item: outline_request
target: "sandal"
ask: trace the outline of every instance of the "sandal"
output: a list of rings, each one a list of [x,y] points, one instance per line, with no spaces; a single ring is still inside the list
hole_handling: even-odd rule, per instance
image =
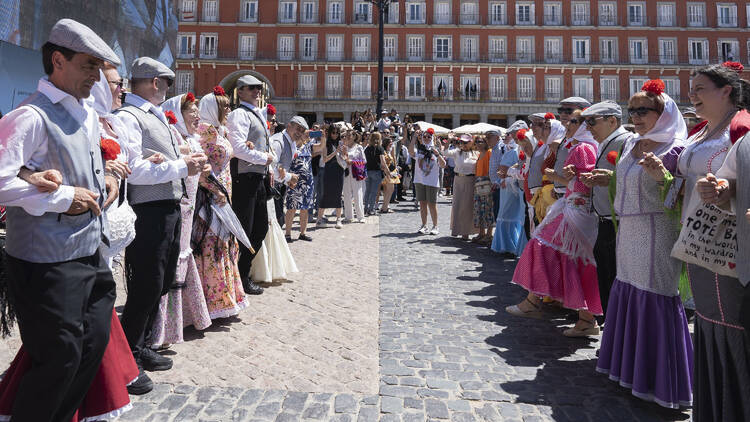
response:
[[[600,328],[595,320],[591,321],[579,318],[578,321],[582,321],[589,325],[587,328],[580,329],[575,326],[571,328],[564,330],[563,335],[567,337],[584,337],[598,335],[600,332]]]
[[[518,304],[506,307],[506,311],[512,315],[521,317],[539,319],[542,317],[542,312],[540,306],[530,301],[527,296],[524,300],[531,304],[534,308],[533,310],[525,311],[520,308]]]

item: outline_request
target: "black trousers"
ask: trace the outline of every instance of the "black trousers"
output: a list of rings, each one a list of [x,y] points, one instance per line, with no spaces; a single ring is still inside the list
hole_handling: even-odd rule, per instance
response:
[[[267,201],[263,174],[255,173],[244,173],[233,177],[232,184],[233,208],[247,235],[253,248],[257,253],[260,249],[268,231],[268,218]],[[240,242],[239,251],[238,269],[243,280],[249,279],[251,264],[255,254],[251,252]]]
[[[616,233],[614,229],[614,223],[610,220],[600,218],[599,225],[598,234],[593,252],[597,267],[598,282],[602,306],[605,314],[609,298],[610,291],[616,275]]]
[[[499,211],[499,204],[500,206],[499,199],[499,189],[496,189],[492,191],[493,204],[493,214],[495,221],[497,220]]]
[[[97,250],[96,255],[64,262],[43,264],[30,262],[7,256],[8,288],[14,299],[20,333],[24,348],[31,358],[32,366],[24,375],[17,391],[12,411],[12,421],[69,421],[84,399],[97,372],[109,339],[111,321],[116,292],[116,287],[110,269]]]
[[[280,192],[280,196],[274,198],[274,203],[276,216],[279,226],[283,227],[285,222],[285,215],[284,208],[285,198],[287,190],[287,186],[283,183],[279,183],[274,187]]]
[[[175,281],[180,249],[181,213],[179,201],[155,201],[131,206],[137,217],[135,224],[136,237],[126,249],[126,273],[127,297],[121,319],[122,327],[132,350],[136,353],[142,348],[149,337],[158,308],[161,296],[167,293]]]

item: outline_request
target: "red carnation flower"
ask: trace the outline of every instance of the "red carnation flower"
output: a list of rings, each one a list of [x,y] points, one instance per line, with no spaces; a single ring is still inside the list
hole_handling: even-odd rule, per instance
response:
[[[741,63],[737,62],[727,61],[722,64],[722,66],[730,69],[736,71],[734,72],[740,73],[744,71],[744,67]]]
[[[526,137],[527,129],[520,129],[519,131],[518,129],[516,136],[517,140],[522,140]]]
[[[567,142],[565,146],[566,149],[571,149],[573,145],[572,142]]]
[[[188,92],[186,95],[186,102],[193,102],[196,100],[195,96],[192,92]]]
[[[612,165],[616,165],[617,160],[619,155],[617,151],[611,151],[607,154],[606,158]]]
[[[542,147],[544,144],[540,139],[537,143],[538,148],[539,147]]]
[[[272,115],[276,115],[276,111],[277,112],[275,108],[272,104],[268,104],[267,107],[267,115],[271,116]]]
[[[177,119],[174,113],[170,109],[168,112],[167,110],[164,114],[167,119],[168,123],[172,125],[176,124],[178,120]]]
[[[547,112],[544,117],[546,121],[547,120],[553,120],[555,119],[555,115],[553,113],[549,112]]]
[[[426,132],[432,135],[434,135],[435,132],[433,128],[428,128]]]
[[[112,139],[106,138],[101,138],[100,147],[102,152],[102,156],[105,161],[115,160],[121,151],[118,143]]]
[[[650,92],[656,95],[661,95],[665,90],[665,83],[660,79],[656,79],[654,80],[649,80],[642,86],[641,90],[646,92]]]
[[[220,86],[215,86],[213,90],[213,94],[216,96],[226,96],[225,90]]]
[[[524,161],[526,160],[526,156],[524,152],[525,151],[520,151],[519,154],[519,160]]]

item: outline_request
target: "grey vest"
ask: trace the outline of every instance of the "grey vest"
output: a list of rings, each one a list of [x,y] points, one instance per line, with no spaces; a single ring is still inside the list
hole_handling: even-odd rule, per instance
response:
[[[545,157],[541,154],[534,154],[531,159],[529,164],[528,181],[529,190],[530,189],[538,188],[542,186],[543,179],[542,166],[544,162]],[[537,147],[534,152],[538,151],[541,147]]]
[[[750,257],[750,224],[745,216],[745,212],[750,208],[750,133],[738,140],[737,151],[736,209],[737,219],[737,234],[738,250],[737,269],[740,282],[746,285],[750,280],[750,260],[746,258]]]
[[[285,170],[289,172],[293,158],[292,150],[290,142],[294,142],[289,136],[288,134],[284,132],[281,138],[282,146],[282,150],[281,155],[279,158],[279,166]]]
[[[7,228],[6,251],[10,256],[34,263],[47,263],[62,262],[94,255],[102,242],[108,243],[108,227],[105,213],[101,213],[98,217],[89,212],[74,216],[48,212],[40,216],[32,216],[19,207],[8,207],[7,212]],[[57,169],[62,175],[64,185],[85,188],[100,195],[98,202],[101,207],[106,198],[106,192],[98,129],[95,133],[87,135],[84,128],[69,114],[61,104],[54,104],[43,94],[36,92],[24,102],[43,118],[48,139],[46,157],[37,170]]]
[[[142,155],[145,159],[156,153],[161,153],[167,161],[177,160],[180,156],[176,139],[172,137],[172,132],[166,124],[153,113],[144,111],[138,107],[127,105],[115,111],[116,114],[127,113],[133,116],[139,124],[141,131],[142,145]],[[183,179],[177,179],[169,182],[153,185],[140,185],[128,184],[128,200],[132,205],[163,200],[180,200],[183,195]]]
[[[557,149],[555,162],[554,167],[555,172],[559,175],[562,175],[565,161],[566,161],[570,151],[570,149],[565,147],[565,146],[569,140],[568,138],[564,138]],[[555,191],[561,193],[565,193],[567,185],[563,184],[558,181],[554,182]]]
[[[615,166],[608,161],[606,157],[612,151],[617,151],[619,152],[625,142],[632,138],[633,134],[629,132],[625,132],[620,134],[600,145],[600,152],[595,165],[597,169],[615,170]],[[595,186],[592,190],[592,208],[595,213],[602,217],[611,217],[611,209],[609,201],[609,190],[608,186]]]
[[[268,152],[270,143],[268,128],[264,125],[261,117],[257,110],[253,111],[244,105],[240,105],[240,107],[231,113],[247,113],[250,123],[246,140],[253,142],[256,150],[264,152]],[[256,173],[265,174],[267,170],[267,165],[255,165],[238,158],[237,165],[237,174],[250,173]]]

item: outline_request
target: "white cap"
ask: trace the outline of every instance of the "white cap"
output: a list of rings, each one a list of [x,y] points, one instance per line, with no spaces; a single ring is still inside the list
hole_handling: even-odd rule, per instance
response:
[[[307,121],[301,116],[297,115],[290,119],[288,123],[294,123],[301,126],[306,130],[310,129],[309,128]]]
[[[60,19],[52,28],[48,38],[48,42],[71,50],[80,53],[88,54],[117,66],[121,63],[119,58],[113,50],[92,30],[88,27],[74,20],[65,18],[67,19]]]
[[[560,105],[565,104],[571,104],[576,106],[580,108],[584,108],[592,106],[591,105],[591,103],[587,100],[581,97],[569,97],[564,99],[559,103]]]
[[[610,100],[606,100],[595,104],[585,109],[581,114],[582,117],[603,116],[615,116],[621,119],[622,115],[622,110],[620,106],[615,102]]]
[[[518,120],[511,124],[512,125],[508,128],[508,132],[513,132],[517,131],[521,129],[528,129],[528,126],[526,122],[522,120]]]
[[[262,86],[263,84],[259,79],[251,75],[244,75],[237,80],[236,84],[237,88],[240,88],[244,86]]]
[[[131,67],[131,75],[132,79],[149,79],[157,77],[162,77],[174,80],[175,76],[174,72],[168,67],[162,63],[150,57],[140,57],[135,59]]]

